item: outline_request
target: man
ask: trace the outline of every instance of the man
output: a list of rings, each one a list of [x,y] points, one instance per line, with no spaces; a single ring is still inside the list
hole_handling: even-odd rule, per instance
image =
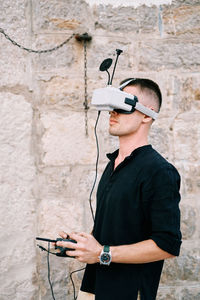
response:
[[[181,242],[179,200],[180,177],[176,169],[148,144],[148,136],[150,128],[153,122],[152,118],[136,110],[130,114],[118,110],[110,112],[109,134],[119,137],[119,149],[113,153],[108,155],[109,161],[99,183],[97,194],[97,206],[94,225],[93,234],[81,233],[70,233],[70,238],[76,240],[77,244],[58,242],[60,246],[75,248],[75,251],[67,251],[67,255],[74,256],[78,260],[87,264],[81,287],[81,292],[78,299],[115,300],[155,300],[164,260],[179,255]],[[139,102],[150,109],[159,112],[162,100],[160,89],[156,83],[147,79],[127,79],[123,91],[136,96]],[[62,232],[61,236],[66,239],[66,233]],[[90,297],[84,299],[84,295]]]

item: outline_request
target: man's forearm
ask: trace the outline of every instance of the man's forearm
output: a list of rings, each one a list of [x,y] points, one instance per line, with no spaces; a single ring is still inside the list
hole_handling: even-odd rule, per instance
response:
[[[143,263],[147,263],[161,260],[174,257],[174,256],[158,247],[154,241],[150,239],[138,243],[129,245],[113,246],[110,247],[112,255],[112,262],[119,263],[131,263],[136,264]]]

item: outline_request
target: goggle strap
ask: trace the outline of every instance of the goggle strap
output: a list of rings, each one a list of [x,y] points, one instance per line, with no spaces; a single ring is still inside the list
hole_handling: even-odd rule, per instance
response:
[[[155,120],[158,116],[158,115],[159,114],[154,111],[148,108],[141,104],[142,103],[137,102],[135,106],[135,109],[141,112],[146,115],[151,117]]]

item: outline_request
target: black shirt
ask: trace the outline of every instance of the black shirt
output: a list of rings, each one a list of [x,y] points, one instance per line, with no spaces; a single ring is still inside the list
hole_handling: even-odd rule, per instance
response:
[[[176,169],[149,145],[136,149],[121,163],[114,169],[114,163],[119,151],[107,155],[110,160],[102,176],[98,187],[97,196],[97,206],[93,234],[100,244],[112,246],[132,244],[145,240],[151,239],[162,249],[175,256],[179,255],[181,242],[180,223],[180,213],[178,205],[180,200],[179,187],[180,189],[180,177]],[[81,290],[95,294],[95,300],[136,300],[140,290],[141,300],[155,300],[163,264],[163,261],[156,262],[141,264],[131,264],[111,263],[110,266],[104,266],[97,264],[87,265],[82,283]]]

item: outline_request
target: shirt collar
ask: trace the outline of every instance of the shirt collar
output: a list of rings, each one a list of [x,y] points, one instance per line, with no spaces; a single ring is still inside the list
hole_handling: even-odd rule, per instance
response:
[[[140,153],[142,153],[142,152],[152,148],[152,147],[149,143],[148,145],[142,146],[135,149],[134,149],[130,155],[126,157],[126,159],[129,158],[134,157]],[[118,149],[112,153],[108,153],[107,156],[110,161],[115,161],[116,157],[117,158],[119,151],[119,149]]]

